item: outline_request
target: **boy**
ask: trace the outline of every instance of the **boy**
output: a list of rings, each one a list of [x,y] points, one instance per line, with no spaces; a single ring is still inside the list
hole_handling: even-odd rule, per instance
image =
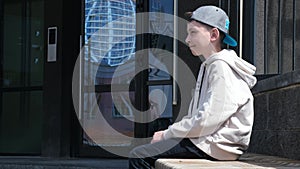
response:
[[[205,60],[201,65],[197,80],[195,92],[190,104],[188,114],[181,120],[169,126],[166,130],[155,132],[152,140],[150,144],[140,146],[131,151],[129,162],[129,168],[151,168],[158,158],[203,158],[213,160],[236,160],[248,147],[254,118],[253,97],[250,90],[256,83],[256,78],[253,76],[255,72],[255,67],[238,57],[233,50],[222,49],[223,43],[232,46],[236,46],[237,42],[230,36],[228,35],[229,21],[227,14],[220,8],[213,6],[203,6],[189,14],[189,22],[187,26],[187,33],[186,42],[194,56],[205,58]],[[167,151],[161,152],[161,149],[169,145],[175,145]]]

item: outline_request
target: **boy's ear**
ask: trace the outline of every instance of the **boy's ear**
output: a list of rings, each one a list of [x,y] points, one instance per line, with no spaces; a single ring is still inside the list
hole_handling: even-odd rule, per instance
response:
[[[211,28],[211,40],[212,42],[217,40],[220,36],[220,33],[218,29],[217,28],[213,28],[212,30]]]

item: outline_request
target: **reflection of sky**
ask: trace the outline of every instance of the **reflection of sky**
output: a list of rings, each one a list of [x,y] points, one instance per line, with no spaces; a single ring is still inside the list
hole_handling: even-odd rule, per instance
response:
[[[161,12],[169,14],[173,14],[173,0],[150,0],[151,7],[150,12]],[[157,9],[158,5],[160,9]]]
[[[162,2],[161,3],[164,8],[165,11],[163,12],[170,14],[174,15],[172,14],[174,14],[173,5],[170,7],[170,4],[173,4],[173,0],[162,0]]]

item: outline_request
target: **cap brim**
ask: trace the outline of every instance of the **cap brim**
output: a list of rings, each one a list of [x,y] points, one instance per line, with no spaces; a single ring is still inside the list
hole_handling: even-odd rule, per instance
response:
[[[227,34],[225,34],[225,38],[223,39],[223,43],[228,44],[230,46],[236,47],[237,45],[237,41],[229,35]]]

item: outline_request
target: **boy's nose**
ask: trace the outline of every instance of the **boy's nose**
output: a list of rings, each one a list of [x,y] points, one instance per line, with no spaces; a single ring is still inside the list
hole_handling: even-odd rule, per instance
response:
[[[187,36],[185,40],[185,41],[188,45],[190,43],[189,36]]]

